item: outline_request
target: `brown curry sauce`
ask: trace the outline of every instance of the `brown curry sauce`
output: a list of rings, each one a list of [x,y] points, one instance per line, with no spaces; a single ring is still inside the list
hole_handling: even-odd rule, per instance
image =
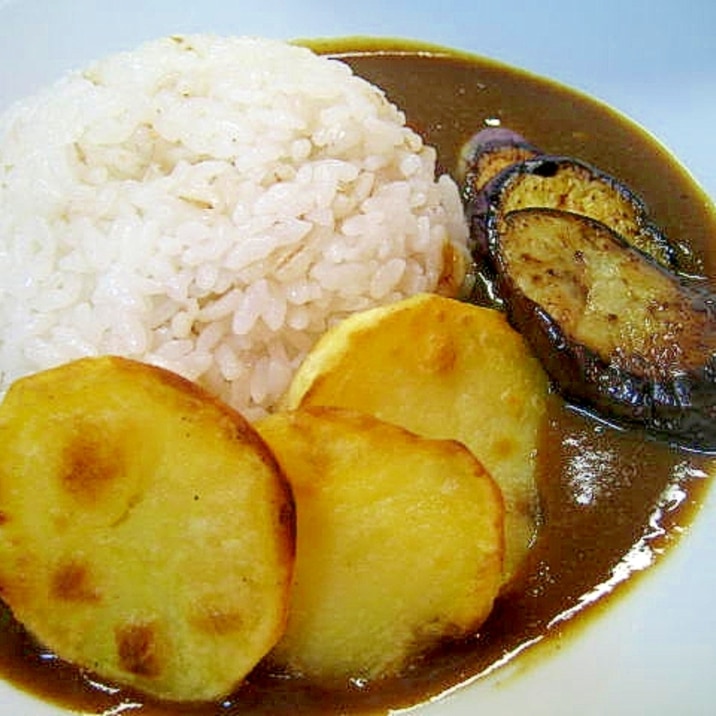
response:
[[[703,497],[713,459],[650,440],[638,431],[616,429],[568,407],[556,398],[544,432],[539,469],[544,523],[519,585],[499,599],[491,616],[472,640],[448,645],[416,662],[402,678],[379,683],[318,684],[257,668],[237,693],[223,703],[186,706],[156,704],[136,694],[104,686],[53,656],[34,643],[0,603],[0,674],[21,688],[71,709],[101,714],[129,702],[138,706],[131,711],[145,716],[160,714],[283,714],[386,713],[388,709],[414,704],[484,672],[507,655],[582,621],[584,596],[599,591],[610,595],[624,578],[655,562],[688,522]],[[687,242],[711,279],[716,272],[716,213],[711,203],[680,166],[647,133],[603,105],[546,80],[488,61],[416,43],[354,40],[310,42],[317,50],[341,57],[365,77],[379,85],[405,112],[409,124],[437,149],[441,170],[454,173],[461,147],[475,131],[496,120],[551,152],[579,157],[620,178],[640,194],[667,235]]]

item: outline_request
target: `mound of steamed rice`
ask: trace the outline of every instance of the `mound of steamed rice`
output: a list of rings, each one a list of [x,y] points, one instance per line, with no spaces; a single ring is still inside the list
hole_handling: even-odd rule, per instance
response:
[[[435,179],[435,152],[405,125],[405,116],[374,87],[352,73],[345,64],[279,41],[201,36],[165,38],[99,62],[7,110],[0,118],[0,396],[17,377],[83,356],[117,354],[164,366],[206,386],[251,418],[270,410],[308,349],[327,327],[353,312],[459,281],[467,236],[456,185],[446,176]]]

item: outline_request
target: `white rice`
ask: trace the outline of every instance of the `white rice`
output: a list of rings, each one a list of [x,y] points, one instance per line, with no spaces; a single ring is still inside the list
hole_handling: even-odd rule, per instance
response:
[[[447,176],[435,178],[435,152],[405,125],[405,116],[374,87],[352,74],[345,64],[279,41],[197,35],[162,39],[105,59],[10,108],[0,118],[0,396],[17,377],[83,356],[117,354],[164,366],[204,385],[252,419],[270,410],[308,349],[326,328],[350,313],[438,287],[440,277],[454,269],[444,265],[446,243],[464,256],[467,235],[457,188]]]

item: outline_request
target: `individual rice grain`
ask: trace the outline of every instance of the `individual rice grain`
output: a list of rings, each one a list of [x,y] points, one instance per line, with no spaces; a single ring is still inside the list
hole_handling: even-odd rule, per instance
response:
[[[447,176],[435,177],[436,152],[405,124],[403,113],[343,63],[315,55],[307,49],[272,40],[200,35],[164,38],[102,60],[8,109],[0,118],[0,395],[17,377],[82,356],[113,353],[167,367],[205,385],[253,419],[271,409],[303,357],[323,331],[353,312],[437,288],[447,273],[459,285],[461,266],[444,265],[447,242],[457,257],[466,257],[466,230],[456,185]]]

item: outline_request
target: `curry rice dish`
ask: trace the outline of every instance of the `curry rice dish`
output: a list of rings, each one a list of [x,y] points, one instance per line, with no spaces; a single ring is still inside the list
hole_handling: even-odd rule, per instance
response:
[[[298,677],[287,679],[260,665],[241,688],[224,703],[227,713],[267,713],[386,712],[389,708],[416,703],[484,670],[526,642],[550,635],[547,625],[557,616],[575,610],[578,597],[609,581],[625,555],[638,548],[655,560],[662,549],[675,539],[674,527],[687,523],[713,468],[709,457],[646,438],[640,429],[618,430],[557,400],[553,401],[543,426],[537,467],[542,514],[541,532],[513,589],[498,599],[477,640],[468,639],[442,647],[411,665],[409,678],[390,679],[374,684],[328,684]],[[667,235],[687,238],[695,260],[707,277],[715,276],[714,250],[709,237],[714,235],[716,220],[711,204],[678,165],[644,133],[608,109],[574,93],[534,77],[480,59],[427,48],[383,42],[317,44],[319,51],[335,53],[365,78],[377,84],[405,113],[408,125],[437,151],[437,169],[455,175],[461,148],[480,126],[498,120],[553,153],[577,156],[600,166],[638,191]],[[34,693],[71,708],[102,713],[130,699],[141,702],[140,714],[182,713],[130,692],[107,693],[73,667],[50,656],[24,632],[5,610],[0,641],[2,669],[7,678]],[[657,521],[663,529],[661,537],[648,537],[649,524]],[[190,708],[190,713],[214,713],[215,704]],[[668,497],[681,494],[677,502]]]

